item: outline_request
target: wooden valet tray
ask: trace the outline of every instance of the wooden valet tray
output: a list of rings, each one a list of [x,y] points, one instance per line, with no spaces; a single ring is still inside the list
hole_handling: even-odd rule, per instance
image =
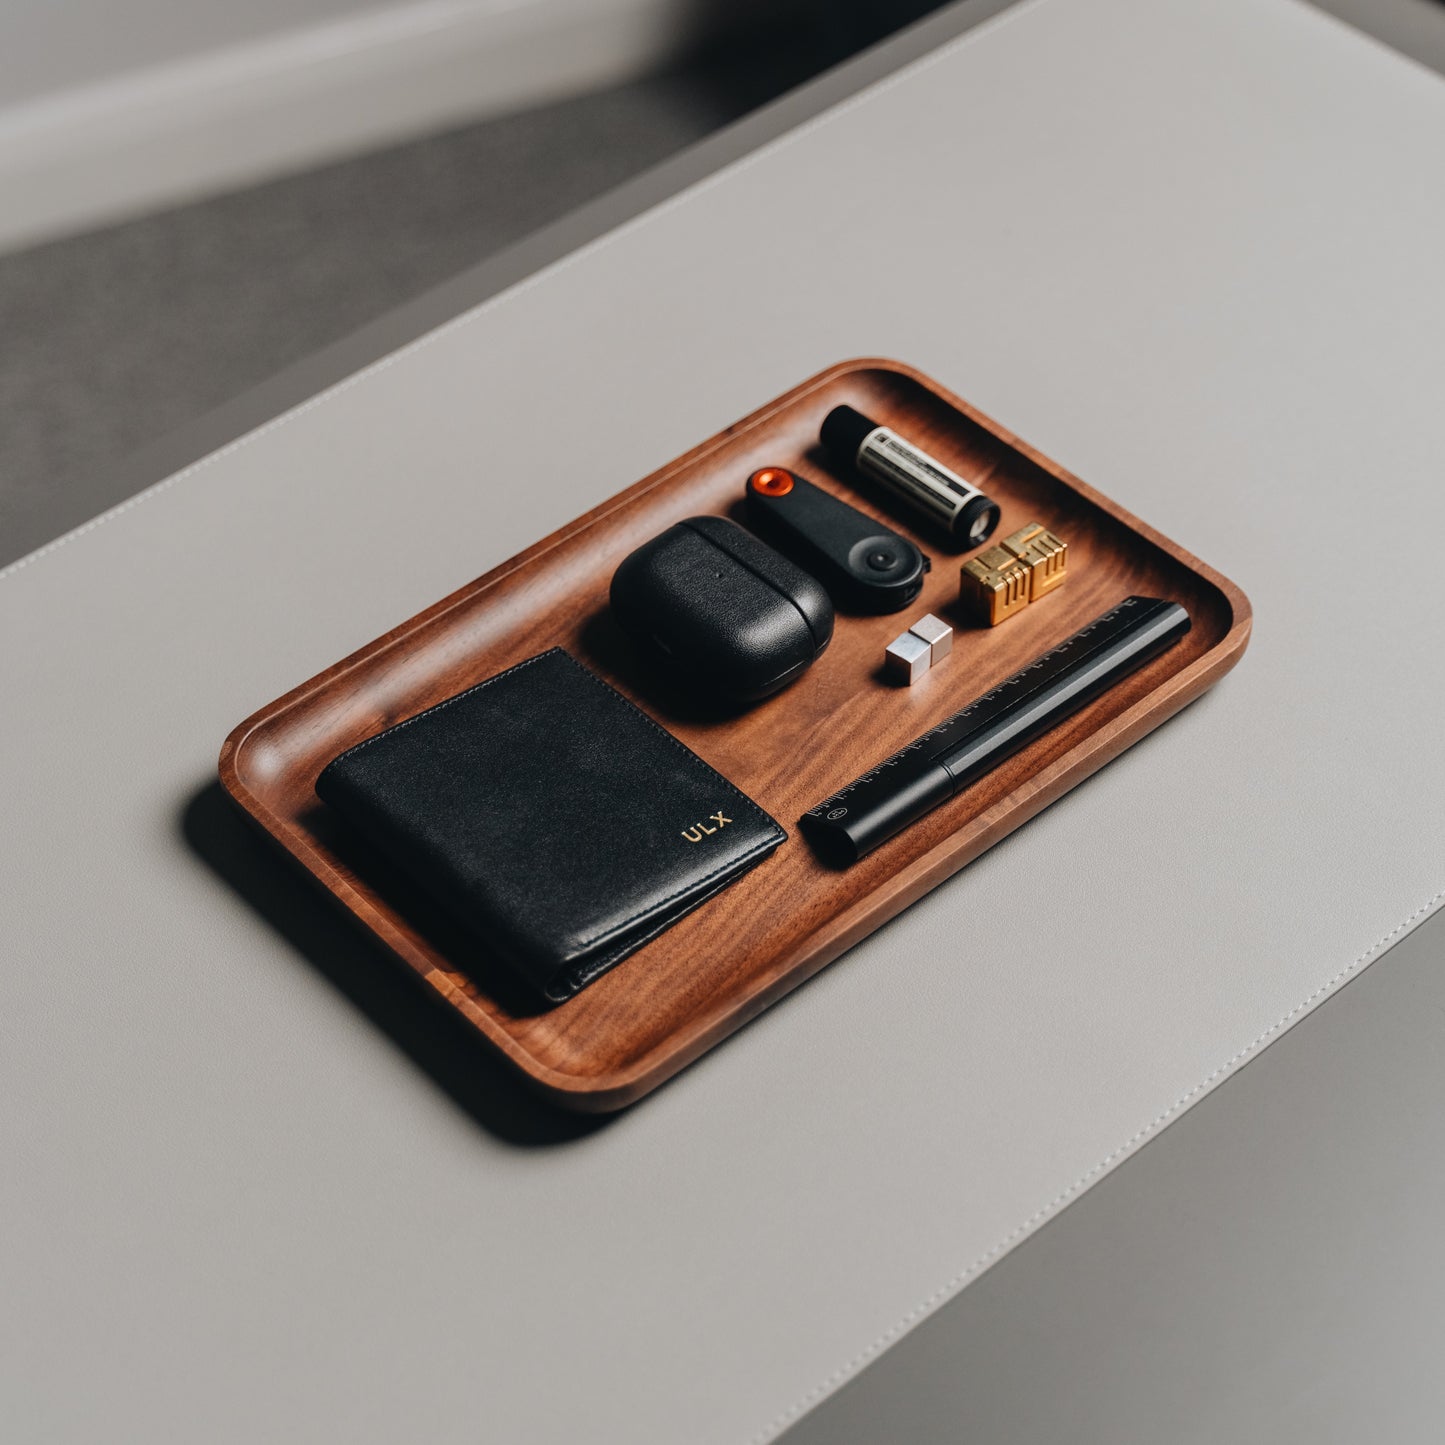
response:
[[[256,713],[233,732],[220,754],[224,788],[288,853],[546,1095],[569,1108],[608,1112],[638,1099],[877,928],[1198,696],[1238,660],[1250,636],[1250,604],[1226,579],[918,372],[890,361],[844,362],[816,376]],[[398,877],[358,851],[314,795],[320,769],[345,748],[555,644],[565,648],[636,702],[781,822],[791,837],[773,856],[566,1003],[539,1013],[518,1004],[476,945],[436,917]],[[638,666],[607,612],[609,578],[625,554],[680,519],[701,513],[736,514],[749,473],[769,463],[795,469],[917,541],[934,563],[920,598],[903,612],[877,618],[839,615],[832,645],[801,679],[774,698],[733,716],[708,715],[660,685]],[[796,826],[803,812],[1132,593],[1175,599],[1190,611],[1193,630],[1178,644],[851,868],[820,864]],[[821,419],[843,401],[896,429],[988,492],[1003,507],[998,538],[1036,519],[1069,543],[1066,583],[994,629],[973,625],[958,608],[960,558],[877,495],[836,476],[816,444]],[[911,689],[889,685],[880,669],[886,644],[927,611],[955,625],[954,652]]]

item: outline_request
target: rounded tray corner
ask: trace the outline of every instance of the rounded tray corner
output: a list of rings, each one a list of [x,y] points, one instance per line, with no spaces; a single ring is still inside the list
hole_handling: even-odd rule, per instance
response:
[[[1162,722],[1236,663],[1252,633],[1252,608],[1242,589],[905,362],[864,355],[829,367],[244,720],[223,743],[217,768],[224,790],[347,911],[440,995],[540,1095],[567,1111],[602,1114],[630,1106]],[[800,837],[567,1002],[541,1014],[513,1014],[438,943],[334,850],[313,790],[320,767],[351,744],[553,645],[567,647],[775,816],[788,822],[917,735],[1134,591],[1186,604],[1201,623],[1171,650],[849,870],[824,869]],[[900,617],[846,618],[822,662],[774,699],[722,724],[673,710],[599,633],[612,568],[639,541],[689,513],[729,514],[759,458],[802,471],[906,535],[912,522],[828,467],[815,442],[824,407],[845,400],[867,406],[883,423],[924,436],[946,465],[982,478],[1005,507],[1004,527],[1038,519],[1070,540],[1070,581],[998,629],[959,628],[953,662],[924,690],[883,690],[877,663]],[[954,617],[959,558],[921,531],[912,535],[936,561],[916,609]]]

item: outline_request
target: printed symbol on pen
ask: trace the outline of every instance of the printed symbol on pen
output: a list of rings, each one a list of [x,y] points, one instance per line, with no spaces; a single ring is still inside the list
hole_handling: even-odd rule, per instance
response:
[[[825,816],[828,821],[834,821],[845,816],[847,812],[847,808],[836,808],[829,811]]]

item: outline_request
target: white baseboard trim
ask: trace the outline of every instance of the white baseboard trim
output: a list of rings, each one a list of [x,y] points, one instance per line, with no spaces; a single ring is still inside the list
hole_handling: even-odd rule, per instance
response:
[[[0,251],[16,249],[445,127],[637,76],[679,54],[711,27],[686,0],[417,0],[124,75],[0,110]]]

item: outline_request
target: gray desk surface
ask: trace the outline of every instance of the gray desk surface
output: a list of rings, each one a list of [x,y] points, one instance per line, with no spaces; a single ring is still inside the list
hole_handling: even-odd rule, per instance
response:
[[[636,224],[4,580],[6,854],[15,924],[3,1016],[5,1373],[0,1407],[17,1438],[293,1438],[742,1439],[772,1435],[1378,954],[1438,902],[1438,760],[1427,723],[1440,683],[1426,658],[1443,608],[1440,579],[1414,573],[1395,629],[1357,627],[1326,565],[1352,555],[1359,476],[1388,475],[1381,510],[1438,527],[1440,297],[1429,290],[1441,198],[1423,190],[1445,105],[1434,83],[1292,4],[1047,0],[1027,5]],[[827,359],[879,349],[923,364],[1234,574],[1256,599],[1261,631],[1244,668],[1208,699],[649,1103],[603,1130],[560,1139],[410,1005],[369,953],[301,898],[220,812],[203,782],[216,739],[248,708]],[[1021,975],[963,948],[977,922],[1028,909],[1069,951]],[[533,465],[539,490],[511,515],[489,501],[472,459],[501,421],[522,422],[499,464]],[[801,260],[758,247],[745,218],[793,206],[825,242]],[[906,235],[839,183],[859,169],[886,175],[919,229]],[[551,422],[542,394],[574,399],[542,462],[526,438]],[[442,1094],[324,979],[373,1014],[458,1104]],[[859,1051],[857,1021],[884,1008],[888,1027],[873,1051]],[[1079,867],[1100,836],[1117,841],[1118,871]],[[1166,909],[1182,927],[1166,959],[1147,940]],[[596,377],[582,352],[606,335],[619,365]],[[704,237],[720,261],[701,289],[691,259]]]
[[[1445,1061],[1445,918],[1437,915],[1392,948],[1385,957],[789,1431],[786,1445],[873,1445],[877,1442],[1108,1445],[1359,1445],[1436,1445],[1445,1411],[1439,1352],[1445,1329],[1445,1258],[1440,1223],[1445,1127],[1440,1106]]]

